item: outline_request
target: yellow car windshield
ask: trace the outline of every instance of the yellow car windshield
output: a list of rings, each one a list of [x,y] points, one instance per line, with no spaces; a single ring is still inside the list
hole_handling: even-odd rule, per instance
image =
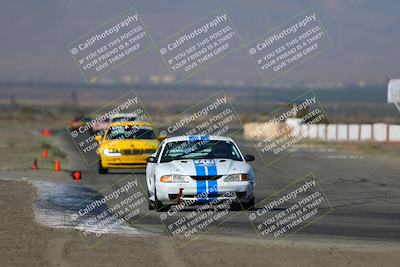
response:
[[[109,129],[106,136],[106,140],[110,140],[121,139],[125,140],[134,139],[155,139],[155,135],[153,130],[151,127],[139,126],[113,126],[109,128]]]

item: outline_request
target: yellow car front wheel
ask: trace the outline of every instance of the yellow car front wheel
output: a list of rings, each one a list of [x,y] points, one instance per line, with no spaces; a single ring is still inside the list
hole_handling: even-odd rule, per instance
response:
[[[102,164],[100,159],[99,158],[98,165],[98,172],[101,174],[106,174],[108,173],[108,169],[107,168],[103,168]]]

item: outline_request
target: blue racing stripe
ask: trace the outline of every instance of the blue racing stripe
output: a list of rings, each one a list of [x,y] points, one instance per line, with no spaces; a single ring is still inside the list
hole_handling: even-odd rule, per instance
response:
[[[202,194],[205,196],[206,190],[207,190],[206,181],[202,181],[200,180],[198,181],[197,182],[197,195]]]
[[[204,164],[200,162],[193,161],[195,166],[196,174],[198,176],[204,176],[206,175],[205,168]]]
[[[213,196],[217,196],[218,192],[218,188],[217,181],[213,180],[209,180],[211,181],[208,181],[208,196],[215,197]]]

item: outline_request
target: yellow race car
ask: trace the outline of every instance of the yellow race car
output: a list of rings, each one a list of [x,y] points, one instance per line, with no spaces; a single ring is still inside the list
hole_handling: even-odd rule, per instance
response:
[[[103,136],[96,136],[96,139],[99,143],[99,147],[98,152],[99,156],[98,167],[99,174],[107,174],[109,169],[143,168],[145,168],[147,164],[147,158],[156,151],[163,137],[159,137],[157,136],[151,123],[138,121],[140,122],[119,122],[111,123],[107,128]]]

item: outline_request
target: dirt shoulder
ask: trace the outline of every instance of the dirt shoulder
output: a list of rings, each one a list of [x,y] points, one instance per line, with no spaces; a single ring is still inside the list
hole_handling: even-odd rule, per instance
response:
[[[301,144],[307,146],[316,146],[327,149],[333,149],[339,151],[343,153],[350,153],[361,156],[365,156],[395,160],[400,160],[400,142],[394,142],[390,143],[382,142],[327,142],[311,141],[307,141]]]
[[[245,266],[338,266],[348,265],[353,266],[396,266],[400,258],[398,249],[385,248],[342,247],[335,244],[322,246],[282,245],[267,249],[254,241],[246,240],[228,240],[208,239],[198,240],[179,250],[174,249],[169,239],[165,236],[147,237],[127,237],[115,235],[101,243],[92,249],[85,248],[77,232],[69,229],[54,229],[39,225],[34,221],[33,206],[36,196],[36,190],[26,181],[0,180],[0,202],[3,206],[0,210],[0,229],[2,240],[0,244],[0,266],[111,266],[202,266],[211,264],[216,265]]]
[[[27,182],[17,181],[0,181],[0,202],[2,206],[0,210],[0,229],[2,242],[0,244],[0,260],[3,266],[24,265],[30,263],[34,266],[40,266],[47,265],[46,260],[42,257],[42,253],[46,248],[53,235],[53,230],[42,226],[36,225],[33,220],[32,204],[35,198],[34,189]]]
[[[40,130],[49,127],[42,123],[26,122],[22,123],[2,121],[0,119],[0,138],[2,141],[0,144],[0,170],[13,172],[20,171],[29,171],[33,163],[33,159],[36,158],[38,166],[40,170],[53,170],[55,160],[58,159],[64,167],[68,163],[65,154],[52,144],[52,138],[41,136]],[[46,159],[43,158],[43,150],[45,147],[48,151],[48,155]],[[60,124],[52,124],[53,127],[61,127]]]

